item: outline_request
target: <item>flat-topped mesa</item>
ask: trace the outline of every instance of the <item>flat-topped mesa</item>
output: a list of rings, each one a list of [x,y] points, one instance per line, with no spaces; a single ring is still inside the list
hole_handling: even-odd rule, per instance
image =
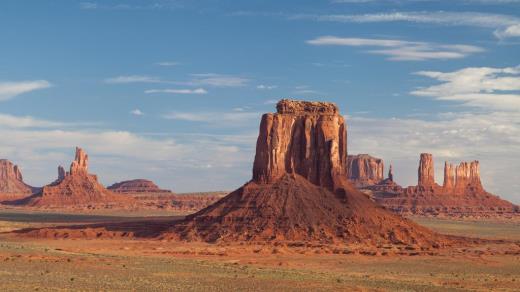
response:
[[[453,164],[449,164],[446,160],[444,168],[444,176],[443,189],[446,191],[452,191],[455,186],[455,168]]]
[[[384,163],[382,159],[371,156],[367,154],[361,154],[357,155],[347,155],[347,178],[353,182],[356,186],[367,185],[371,185],[376,184],[384,180]]]
[[[303,176],[313,184],[333,190],[338,186],[338,179],[346,179],[347,135],[345,120],[339,113],[337,106],[332,103],[295,101],[284,99],[277,104],[277,113],[267,113],[262,116],[253,169],[253,180],[259,183],[272,183],[287,174],[297,174]]]
[[[455,169],[456,178],[455,187],[455,193],[480,192],[484,191],[481,183],[480,174],[480,167],[478,161],[474,161],[470,162],[461,162]]]
[[[70,170],[70,175],[76,175],[80,174],[84,175],[88,174],[88,156],[84,150],[78,147],[76,147],[75,160],[71,163]]]
[[[418,186],[433,186],[435,185],[434,174],[434,164],[432,154],[426,153],[421,153],[420,157],[420,161],[418,171]]]
[[[298,115],[302,114],[313,115],[335,115],[339,113],[339,110],[336,104],[328,102],[320,102],[300,101],[287,99],[283,99],[278,102],[276,107],[278,114],[294,114]]]

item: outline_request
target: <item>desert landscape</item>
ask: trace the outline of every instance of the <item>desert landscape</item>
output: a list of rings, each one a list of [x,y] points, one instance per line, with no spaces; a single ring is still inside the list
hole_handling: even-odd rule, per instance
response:
[[[301,0],[297,1],[167,0],[2,0],[0,8],[0,291],[520,291],[520,0]]]
[[[421,154],[417,186],[402,188],[394,182],[391,167],[388,178],[383,179],[383,161],[367,155],[347,156],[347,124],[335,104],[282,99],[276,106],[278,112],[262,115],[251,181],[231,193],[174,194],[171,190],[161,189],[150,180],[140,179],[116,183],[106,188],[88,170],[89,156],[78,146],[68,172],[59,166],[57,180],[41,188],[32,187],[23,182],[20,168],[5,160],[2,170],[2,190],[5,195],[0,214],[0,228],[3,287],[9,290],[53,290],[57,289],[114,290],[229,290],[303,290],[459,290],[516,290],[520,266],[520,212],[517,206],[485,191],[480,183],[478,162],[463,163],[455,169],[456,179],[450,173],[451,166],[445,165],[446,178],[442,187],[435,183],[432,172],[432,155]]]

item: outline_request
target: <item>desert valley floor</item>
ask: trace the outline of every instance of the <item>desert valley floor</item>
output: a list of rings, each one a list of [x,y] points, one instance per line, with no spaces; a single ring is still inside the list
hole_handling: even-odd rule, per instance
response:
[[[293,248],[270,246],[188,243],[165,240],[129,239],[55,239],[25,238],[12,235],[12,231],[33,227],[104,223],[138,222],[145,218],[122,214],[82,215],[17,211],[8,209],[0,211],[0,282],[4,291],[54,291],[62,289],[80,290],[146,290],[150,291],[169,290],[227,291],[232,290],[316,290],[383,291],[387,290],[416,291],[516,291],[520,284],[520,254],[509,254],[502,249],[502,245],[483,245],[478,248],[486,252],[477,253],[454,249],[432,256],[412,253],[388,256],[359,252],[350,253],[327,251],[327,247],[318,245],[304,248]],[[502,239],[520,244],[520,222],[480,221],[459,221],[442,219],[414,218],[415,221],[442,233],[490,239]],[[146,218],[155,221],[168,221],[177,219],[181,216]]]

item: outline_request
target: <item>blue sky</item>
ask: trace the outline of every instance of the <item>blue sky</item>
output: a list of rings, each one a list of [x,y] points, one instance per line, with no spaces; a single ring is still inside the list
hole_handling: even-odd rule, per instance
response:
[[[91,169],[106,184],[129,178],[148,178],[176,191],[232,190],[250,179],[260,114],[274,110],[273,101],[285,97],[336,102],[346,116],[349,127],[349,153],[369,153],[393,164],[396,178],[403,185],[415,184],[419,152],[432,152],[435,158],[438,182],[442,183],[442,166],[444,161],[480,160],[483,183],[489,190],[520,204],[520,0],[498,0],[430,1],[426,0],[250,1],[7,1],[0,2],[0,135],[0,157],[10,159],[21,166],[27,182],[34,185],[42,185],[55,179],[57,164],[69,165],[75,145],[83,146],[91,156]]]

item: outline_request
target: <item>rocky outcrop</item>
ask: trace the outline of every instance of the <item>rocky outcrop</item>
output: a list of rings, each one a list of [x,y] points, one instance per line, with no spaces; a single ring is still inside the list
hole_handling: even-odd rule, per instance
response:
[[[82,148],[76,147],[75,158],[75,160],[71,163],[69,175],[81,175],[88,174],[88,156]]]
[[[334,104],[283,100],[277,104],[277,113],[264,115],[261,122],[253,171],[253,179],[248,183],[219,201],[175,224],[170,235],[175,238],[189,241],[198,240],[210,242],[233,242],[237,241],[258,242],[288,241],[357,244],[372,246],[380,244],[415,244],[427,249],[447,243],[446,238],[399,216],[391,213],[373,202],[365,195],[353,187],[346,178],[346,127],[344,119]]]
[[[58,167],[58,180],[48,185],[43,187],[41,191],[33,195],[23,199],[10,202],[9,204],[45,208],[69,208],[78,209],[104,207],[112,208],[116,206],[126,208],[131,207],[134,202],[133,198],[129,198],[121,195],[112,193],[103,187],[98,181],[96,175],[88,174],[88,157],[85,152],[80,148],[76,147],[76,153],[74,161],[71,164],[69,173],[65,173],[62,167]]]
[[[312,183],[333,190],[338,186],[335,178],[346,175],[346,160],[347,156],[346,141],[346,126],[343,116],[338,114],[339,110],[335,104],[316,102],[281,100],[277,106],[277,113],[269,113],[262,116],[253,169],[253,181],[260,183],[272,183],[287,174],[297,174],[304,177]]]
[[[444,181],[442,186],[437,185],[434,180],[433,171],[433,159],[431,154],[422,153],[420,158],[419,169],[419,178],[418,185],[405,188],[385,188],[384,183],[370,189],[375,200],[389,209],[401,214],[410,215],[450,217],[463,217],[480,218],[513,217],[520,216],[520,207],[487,192],[481,184],[479,161],[461,162],[457,167],[445,161],[444,172]]]
[[[58,182],[63,180],[64,178],[65,180],[66,173],[64,167],[60,165],[59,167],[58,165],[58,176],[57,180]]]
[[[418,186],[432,186],[435,184],[434,173],[434,167],[433,158],[431,154],[427,153],[422,153],[420,156],[420,161],[418,171]]]
[[[14,195],[27,195],[33,193],[33,187],[30,186],[24,183],[23,178],[21,171],[19,167],[8,160],[4,159],[0,159],[0,196],[3,198],[10,197]]]
[[[123,181],[112,185],[107,188],[113,192],[120,193],[171,193],[171,191],[169,190],[160,189],[155,183],[149,180],[143,179],[135,179],[133,180]]]
[[[444,176],[443,189],[445,192],[448,191],[452,191],[455,186],[455,169],[453,165],[454,164],[449,164],[446,160],[444,168]]]
[[[367,186],[377,184],[384,179],[384,164],[383,160],[366,154],[361,154],[357,155],[347,155],[347,178],[357,187]]]
[[[473,161],[471,162],[461,162],[455,169],[455,183],[454,192],[455,194],[470,193],[479,193],[484,192],[481,182],[480,175],[480,167],[478,161]]]
[[[394,181],[393,168],[393,167],[390,163],[388,174],[388,180],[393,182]]]

